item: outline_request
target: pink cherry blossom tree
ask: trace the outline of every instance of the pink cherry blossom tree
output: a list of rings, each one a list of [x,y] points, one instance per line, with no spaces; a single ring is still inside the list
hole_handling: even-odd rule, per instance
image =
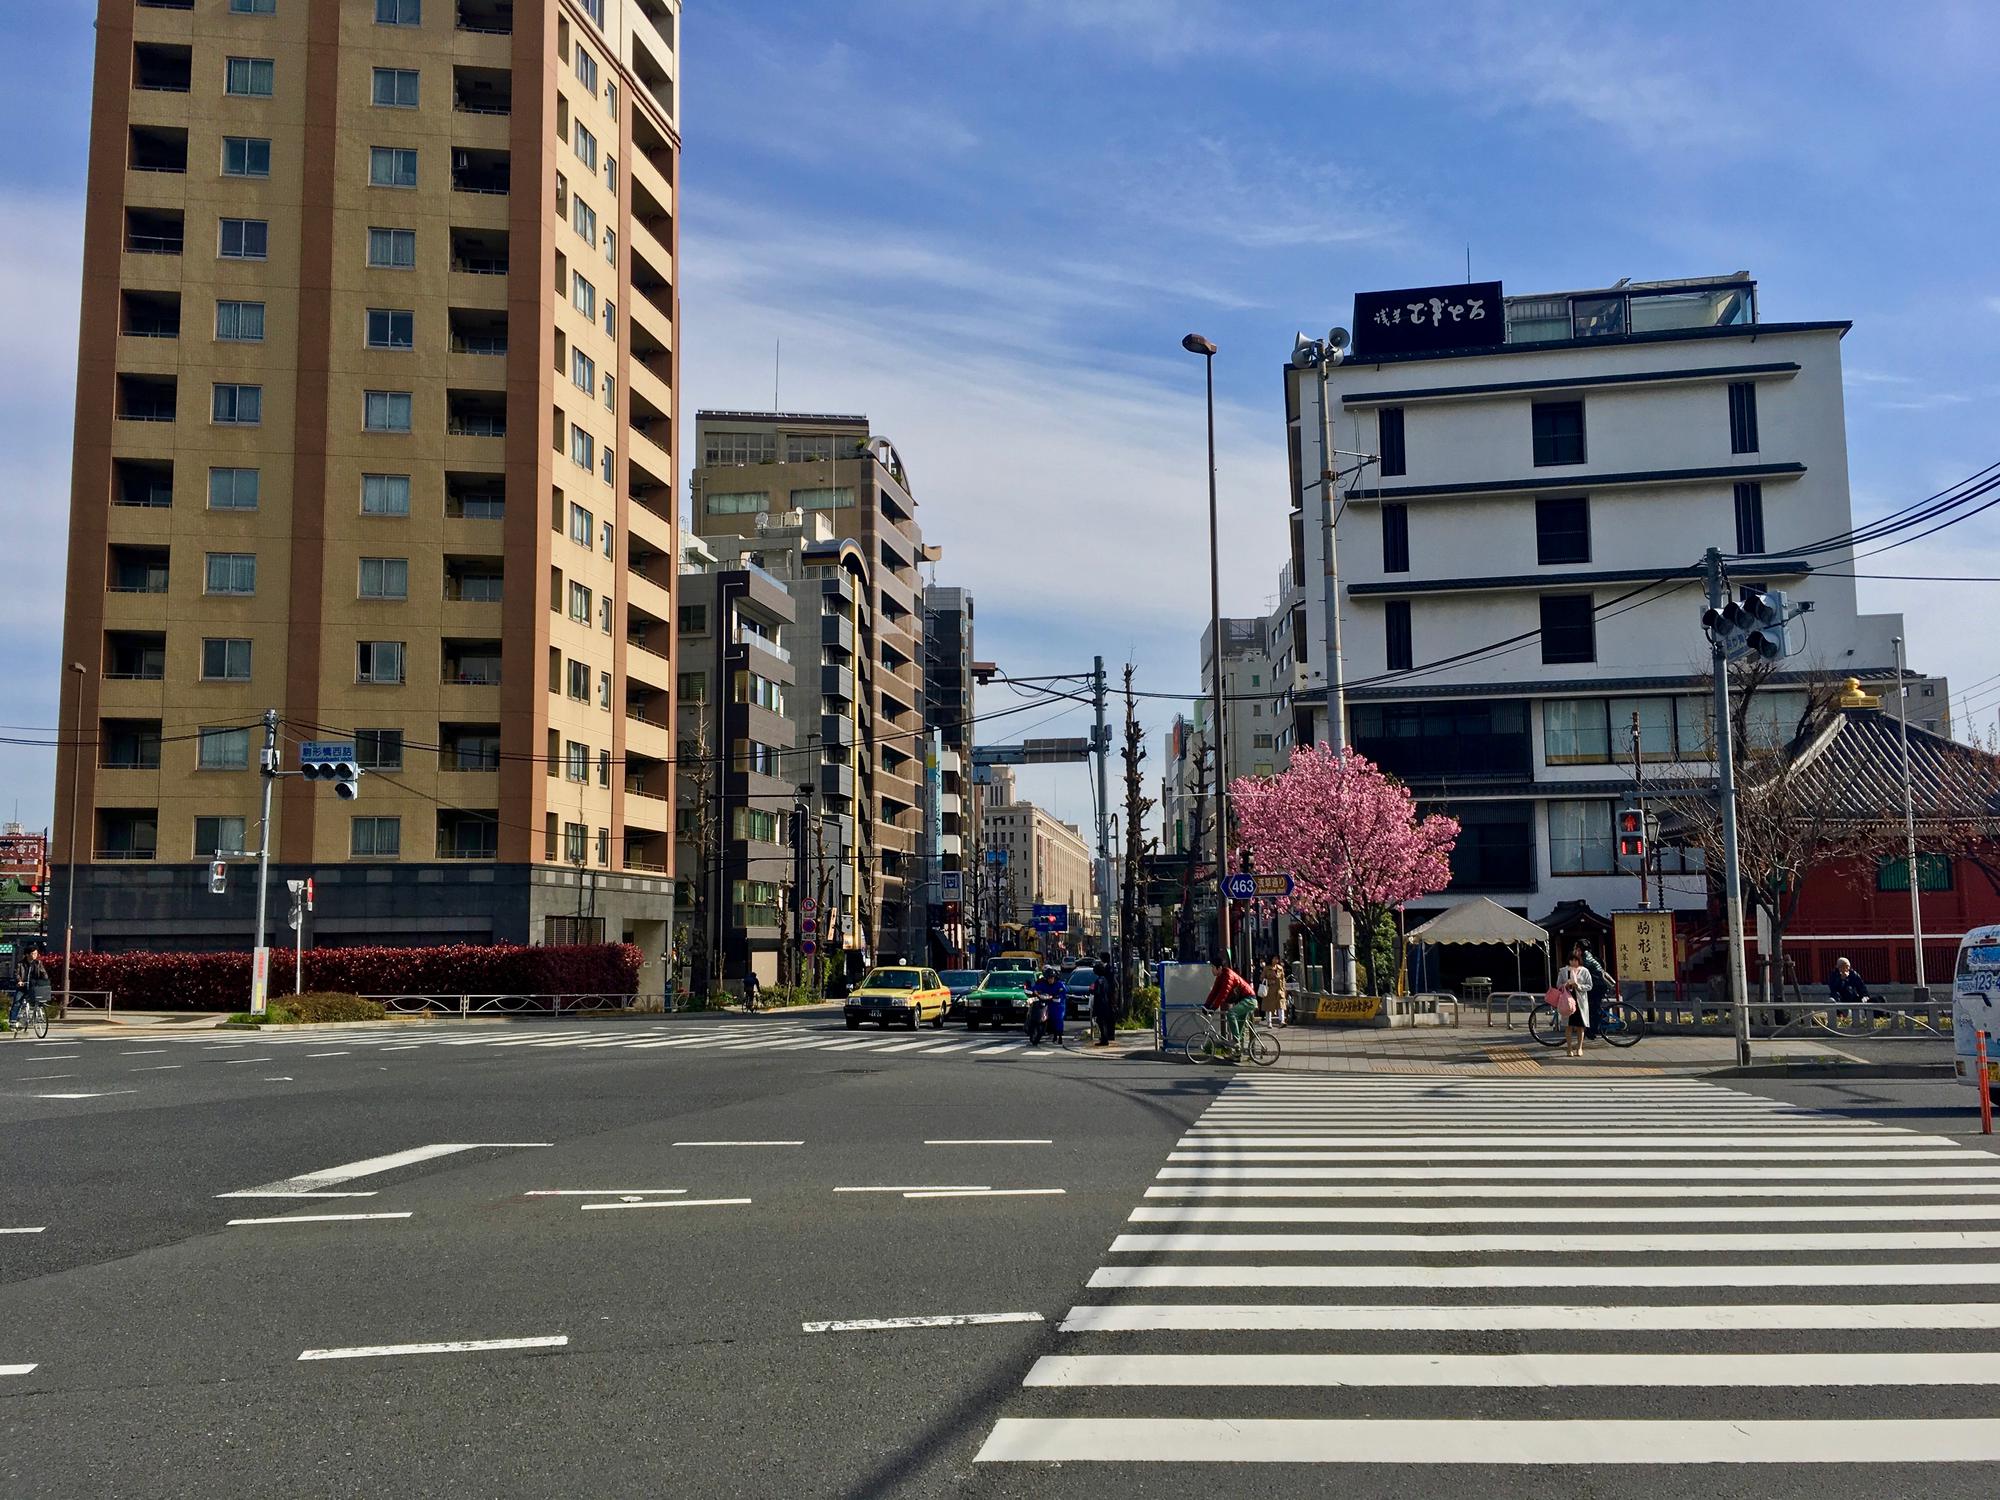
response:
[[[1240,845],[1250,851],[1257,869],[1290,872],[1296,886],[1285,906],[1310,920],[1329,920],[1335,907],[1345,907],[1356,918],[1358,945],[1375,961],[1374,940],[1383,918],[1399,906],[1445,888],[1450,878],[1448,857],[1461,827],[1455,819],[1435,814],[1419,819],[1411,791],[1360,754],[1313,745],[1295,750],[1287,769],[1273,778],[1240,778],[1230,785],[1230,808],[1238,827]],[[1371,977],[1380,983],[1379,964],[1371,960]]]

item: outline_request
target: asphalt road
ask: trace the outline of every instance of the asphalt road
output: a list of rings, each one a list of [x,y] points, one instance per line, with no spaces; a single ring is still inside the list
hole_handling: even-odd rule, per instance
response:
[[[1926,1082],[1244,1077],[1152,1061],[863,1043],[854,1051],[818,1022],[687,1017],[632,1032],[323,1032],[0,1044],[0,1231],[0,1270],[0,1493],[40,1496],[268,1495],[1177,1496],[1986,1495],[2000,1443],[2000,1171],[1963,1090]],[[934,1326],[813,1329],[808,1324],[983,1318]]]

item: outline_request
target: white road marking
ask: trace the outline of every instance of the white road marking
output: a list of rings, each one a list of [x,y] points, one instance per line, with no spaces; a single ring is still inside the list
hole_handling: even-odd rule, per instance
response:
[[[1911,1353],[1590,1354],[1569,1352],[1508,1354],[1217,1354],[1065,1355],[1040,1357],[1023,1382],[1028,1387],[1142,1386],[1197,1386],[1541,1388],[1554,1387],[1840,1387],[1902,1385],[1979,1385],[2000,1382],[2000,1353],[1923,1352]]]
[[[37,1094],[33,1096],[41,1099],[80,1100],[135,1093],[133,1089],[122,1089],[94,1092],[73,1092]]]
[[[885,1054],[900,1053],[943,1045],[937,1038],[923,1038],[918,1040],[900,1042],[880,1049]]]
[[[675,1147],[746,1147],[769,1146],[802,1146],[806,1143],[802,1140],[690,1140],[672,1142]]]
[[[1469,1266],[1375,1265],[1166,1265],[1099,1268],[1087,1283],[1094,1289],[1214,1287],[1469,1288],[1541,1289],[1548,1277],[1544,1268],[1531,1265]],[[1889,1286],[1907,1289],[1912,1276],[1911,1263],[1860,1264],[1716,1264],[1600,1266],[1563,1263],[1560,1276],[1565,1287],[1652,1288],[1688,1287]],[[2000,1262],[1934,1262],[1920,1265],[1925,1285],[1990,1285],[2000,1278]]]
[[[214,1195],[219,1199],[334,1199],[363,1198],[377,1195],[374,1190],[351,1190],[347,1191],[331,1190],[318,1191],[256,1190],[244,1190]]]
[[[383,1052],[401,1050],[412,1050],[424,1044],[421,1043],[405,1044],[380,1048]]]
[[[1309,1134],[1292,1135],[1188,1133],[1180,1142],[1181,1148],[1380,1148],[1391,1143],[1414,1151],[1431,1147],[1479,1147],[1493,1149],[1516,1147],[1557,1147],[1626,1152],[1635,1148],[1690,1147],[1787,1147],[1824,1142],[1945,1146],[1954,1144],[1950,1137],[1906,1134],[1891,1130],[1865,1132],[1818,1130],[1777,1133],[1698,1135],[1693,1134],[1606,1136],[1601,1134],[1522,1136],[1474,1135],[1427,1136],[1391,1135],[1332,1136]]]
[[[1745,1420],[1733,1421],[1616,1420],[1594,1415],[1580,1420],[1125,1418],[1007,1418],[1000,1420],[975,1459],[979,1462],[1338,1463],[1521,1465],[1548,1466],[1654,1464],[1993,1462],[2000,1459],[2000,1419]]]
[[[37,1234],[45,1232],[47,1226],[26,1226],[22,1227],[0,1227],[0,1234]]]
[[[28,1374],[38,1367],[35,1363],[28,1363],[24,1364],[10,1364],[0,1365],[0,1376],[19,1376]]]
[[[604,1197],[637,1196],[652,1197],[686,1193],[689,1189],[681,1188],[665,1189],[557,1190],[528,1190],[522,1195],[526,1197]]]
[[[543,1336],[539,1337],[456,1341],[304,1350],[298,1361],[311,1361],[427,1354],[563,1347],[569,1343],[568,1336]]]
[[[294,1191],[332,1187],[342,1183],[453,1154],[486,1149],[535,1149],[550,1146],[545,1142],[474,1142],[431,1144],[304,1174],[262,1185],[250,1191]]]
[[[1555,1255],[1708,1252],[1903,1251],[2000,1249],[2000,1231],[1907,1232],[1576,1234],[1238,1234],[1172,1233],[1118,1235],[1111,1246],[1112,1253],[1446,1253],[1531,1252]]]
[[[281,1076],[266,1077],[263,1081],[295,1081],[290,1075],[279,1075]]]
[[[269,1056],[249,1057],[224,1060],[225,1065],[238,1065],[248,1063],[267,1062],[275,1059]]]
[[[1053,1144],[1052,1139],[1040,1138],[1022,1138],[1016,1139],[994,1138],[992,1139],[927,1139],[923,1143],[930,1146],[956,1146],[1049,1145]]]
[[[1942,1223],[2000,1219],[2000,1204],[1906,1204],[1868,1204],[1634,1207],[1581,1204],[1566,1208],[1516,1206],[1496,1207],[1395,1207],[1239,1206],[1139,1207],[1133,1211],[1128,1222],[1150,1223],[1280,1224],[1293,1223],[1510,1224],[1521,1223],[1762,1223],[1877,1220]],[[1577,1249],[1588,1249],[1587,1231],[1574,1237]]]
[[[1172,1151],[1167,1160],[1178,1163],[1323,1163],[1388,1164],[1400,1162],[1462,1162],[1501,1166],[1515,1162],[1547,1162],[1547,1151],[1453,1151],[1420,1148],[1412,1151],[1336,1152],[1302,1151]],[[2000,1157],[1976,1148],[1911,1148],[1888,1150],[1859,1149],[1799,1150],[1738,1148],[1732,1155],[1737,1160],[1758,1163],[1865,1162],[1893,1163],[1988,1162],[2000,1167]],[[1715,1159],[1714,1153],[1695,1150],[1636,1150],[1575,1154],[1571,1159],[1580,1165],[1627,1161],[1646,1164],[1684,1161],[1704,1163]]]
[[[832,1191],[836,1193],[889,1193],[940,1192],[950,1191],[961,1192],[982,1192],[990,1190],[982,1185],[911,1185],[907,1186],[849,1186],[835,1187]]]
[[[1509,1164],[1484,1172],[1475,1166],[1321,1167],[1287,1167],[1209,1165],[1164,1167],[1157,1176],[1162,1179],[1262,1180],[1430,1180],[1479,1177],[1528,1181],[1645,1180],[1734,1181],[1760,1180],[1770,1175],[1766,1167],[1669,1166],[1655,1165],[1613,1166],[1580,1165],[1520,1166]],[[1789,1179],[1834,1181],[1935,1179],[1968,1180],[2000,1178],[2000,1158],[1992,1158],[1990,1166],[1973,1164],[1855,1167],[1788,1166],[1783,1175]]]
[[[412,1217],[410,1211],[354,1214],[306,1215],[233,1219],[226,1221],[229,1226],[267,1225],[405,1219]]]
[[[807,1333],[893,1330],[922,1328],[1044,1322],[1043,1315],[1037,1312],[944,1315],[880,1319],[804,1322],[801,1330]]]
[[[981,1188],[977,1189],[926,1189],[903,1192],[904,1198],[938,1198],[1064,1195],[1066,1190],[1058,1188],[1004,1189]]]
[[[310,1058],[316,1058],[333,1057],[347,1055],[351,1055],[348,1050],[344,1050],[318,1052],[306,1055]]]
[[[1944,1198],[1948,1202],[1968,1197],[2000,1196],[2000,1184],[1940,1183],[1911,1186],[1886,1183],[1703,1185],[1664,1183],[1648,1185],[1615,1184],[1555,1185],[1542,1183],[1505,1185],[1448,1183],[1426,1186],[1384,1185],[1307,1185],[1285,1184],[1213,1185],[1184,1184],[1148,1187],[1147,1198],[1339,1198],[1448,1200],[1467,1199],[1629,1198],[1902,1197]]]
[[[25,1075],[19,1077],[14,1081],[50,1081],[73,1078],[80,1075],[62,1073],[57,1074]]]
[[[725,1198],[702,1200],[676,1198],[629,1202],[588,1202],[578,1205],[582,1211],[654,1208],[747,1205],[753,1201],[748,1198]]]
[[[1870,1330],[2000,1329],[2000,1303],[1916,1303],[1639,1305],[1369,1306],[1342,1304],[1299,1305],[1262,1302],[1241,1304],[1082,1305],[1073,1308],[1060,1327],[1061,1332],[1246,1331],[1396,1331],[1411,1332],[1520,1331],[1585,1332],[1595,1331]]]
[[[128,1071],[142,1071],[179,1070],[183,1065],[145,1065]]]
[[[124,1051],[119,1055],[162,1055],[170,1049],[130,1049]]]

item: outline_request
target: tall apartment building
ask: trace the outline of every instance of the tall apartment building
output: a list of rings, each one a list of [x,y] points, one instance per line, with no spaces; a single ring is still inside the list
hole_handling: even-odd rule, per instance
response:
[[[930,882],[930,927],[942,951],[932,956],[952,963],[969,948],[965,917],[968,847],[977,848],[978,792],[965,773],[975,739],[974,599],[968,590],[931,584],[923,592],[925,720],[938,745],[939,775],[934,819],[927,822],[925,855]]]
[[[298,740],[354,739],[365,774],[357,803],[289,777],[277,787],[273,858],[285,874],[316,876],[318,943],[634,938],[657,960],[668,926],[676,401],[677,4],[654,0],[99,0],[86,221],[64,658],[63,721],[96,747],[58,813],[83,825],[77,937],[95,946],[226,946],[249,941],[251,881],[212,898],[196,861],[258,844],[260,713],[282,714],[281,763],[295,768]]]
[[[1329,375],[1332,448],[1379,456],[1379,462],[1343,482],[1338,600],[1328,599],[1324,511],[1310,482],[1321,468],[1316,371],[1287,369],[1293,437],[1296,568],[1305,585],[1294,626],[1306,642],[1307,688],[1294,693],[1301,738],[1325,739],[1328,607],[1341,609],[1349,742],[1463,822],[1450,887],[1431,907],[1477,892],[1539,920],[1586,905],[1600,916],[1636,902],[1635,877],[1617,866],[1612,812],[1633,793],[1632,716],[1649,776],[1710,774],[1708,646],[1700,625],[1702,551],[1720,547],[1732,581],[1779,588],[1812,608],[1793,632],[1804,644],[1759,699],[1767,733],[1790,732],[1808,675],[1878,677],[1892,672],[1901,616],[1859,613],[1849,548],[1807,549],[1851,528],[1840,360],[1845,321],[1762,322],[1756,282],[1743,274],[1700,280],[1634,283],[1574,292],[1503,297],[1498,283],[1359,296],[1353,349]],[[1702,907],[1707,893],[1696,855],[1667,851],[1666,900],[1676,907]]]
[[[845,954],[849,970],[859,967],[861,946],[857,897],[863,852],[858,840],[855,763],[861,710],[855,683],[856,652],[867,633],[867,561],[856,543],[835,537],[826,513],[797,511],[763,518],[770,523],[749,536],[718,536],[701,543],[713,566],[760,574],[786,587],[796,617],[787,639],[793,667],[789,716],[796,730],[798,752],[785,761],[790,790],[812,786],[807,802],[818,832],[809,835],[807,883],[818,903],[820,952]]]
[[[1034,905],[1063,904],[1069,908],[1068,931],[1059,946],[1077,952],[1096,941],[1098,925],[1094,859],[1081,831],[1042,808],[1017,798],[1010,768],[991,767],[982,830],[986,848],[1004,851],[1002,897],[1007,906],[1004,920],[1025,927],[1031,923]]]
[[[794,597],[784,584],[747,559],[737,558],[679,576],[675,876],[682,886],[676,903],[708,928],[698,950],[712,956],[706,972],[690,976],[697,986],[738,981],[750,970],[766,985],[779,982],[779,953],[791,915],[794,862],[792,815],[799,787],[812,768],[795,750],[800,722],[795,711],[797,616]],[[810,629],[816,656],[818,619]]]
[[[1222,619],[1221,671],[1225,703],[1223,773],[1225,784],[1247,776],[1269,776],[1282,767],[1275,740],[1278,722],[1275,682],[1277,667],[1273,636],[1279,635],[1277,619],[1264,617]],[[1217,664],[1213,625],[1204,627],[1201,640],[1201,683],[1212,704]]]
[[[703,537],[756,534],[761,518],[796,510],[826,514],[836,537],[854,541],[868,562],[866,609],[853,659],[861,675],[855,689],[861,709],[855,759],[862,872],[859,920],[865,953],[919,955],[927,948],[927,907],[920,860],[924,735],[922,564],[939,554],[923,542],[910,481],[899,454],[885,438],[871,434],[867,417],[740,411],[704,411],[697,413],[697,463],[691,477],[693,526]]]

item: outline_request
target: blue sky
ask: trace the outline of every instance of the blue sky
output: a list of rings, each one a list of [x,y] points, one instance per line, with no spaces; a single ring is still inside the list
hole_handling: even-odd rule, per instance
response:
[[[1998,457],[2000,278],[1995,271],[2000,6],[1963,3],[1848,4],[1328,3],[1324,0],[859,0],[838,9],[783,0],[691,0],[683,26],[683,410],[769,404],[777,340],[784,408],[867,412],[908,461],[928,536],[946,549],[937,577],[976,591],[979,653],[1024,676],[1132,658],[1147,689],[1192,689],[1207,586],[1198,362],[1177,347],[1190,328],[1217,340],[1225,613],[1261,612],[1285,557],[1281,366],[1294,330],[1347,321],[1354,290],[1456,280],[1470,244],[1475,274],[1523,291],[1750,269],[1767,319],[1853,318],[1845,353],[1854,507],[1863,518],[1937,489]],[[92,4],[73,0],[10,16],[0,120],[20,149],[0,161],[0,197],[14,231],[0,247],[0,438],[8,455],[9,586],[1,595],[9,724],[54,724]],[[1913,663],[1973,688],[1961,716],[1993,727],[2000,660],[1966,620],[1989,586],[1863,583],[1863,608],[1908,613]],[[1985,518],[1881,559],[1884,572],[2000,574],[2000,532]],[[46,821],[53,755],[0,745],[0,814]],[[1031,775],[1027,789],[1077,822],[1090,814],[1080,771]],[[1164,702],[1146,710],[1155,773]]]

